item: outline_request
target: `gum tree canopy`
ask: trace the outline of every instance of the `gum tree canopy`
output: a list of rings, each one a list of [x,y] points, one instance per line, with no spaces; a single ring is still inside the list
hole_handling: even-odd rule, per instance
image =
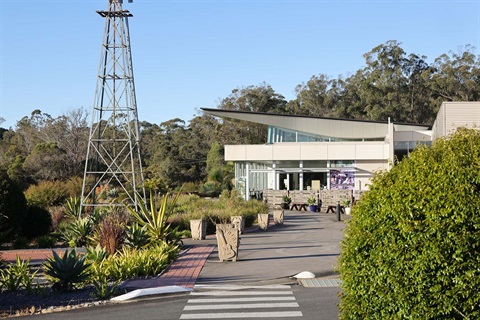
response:
[[[348,224],[343,242],[339,268],[343,283],[340,307],[341,319],[480,319],[480,131],[460,128],[455,134],[435,141],[432,147],[421,147],[388,171],[376,173],[369,190],[354,208],[352,220]]]

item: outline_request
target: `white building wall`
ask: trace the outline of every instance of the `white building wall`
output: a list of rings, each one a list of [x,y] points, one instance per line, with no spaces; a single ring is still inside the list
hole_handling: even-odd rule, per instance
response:
[[[263,161],[286,160],[383,160],[388,160],[390,151],[389,143],[381,142],[306,142],[302,143],[281,143],[269,145],[225,145],[225,161]]]
[[[454,133],[458,128],[462,127],[475,128],[480,129],[480,102],[476,101],[477,102],[444,102],[441,106],[432,129],[432,140]]]

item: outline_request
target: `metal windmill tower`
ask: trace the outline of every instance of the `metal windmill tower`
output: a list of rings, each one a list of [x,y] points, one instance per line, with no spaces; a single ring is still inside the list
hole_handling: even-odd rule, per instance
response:
[[[130,41],[128,18],[133,16],[129,11],[122,9],[123,0],[108,0],[108,7],[106,11],[96,11],[99,15],[105,19],[105,27],[100,60],[88,145],[82,189],[81,207],[92,207],[118,205],[123,201],[135,206],[145,198],[140,151],[140,141]]]

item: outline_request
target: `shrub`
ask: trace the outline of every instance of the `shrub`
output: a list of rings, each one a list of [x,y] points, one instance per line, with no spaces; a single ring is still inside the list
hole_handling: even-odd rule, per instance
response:
[[[124,280],[137,277],[152,276],[158,275],[162,271],[169,265],[174,258],[178,255],[179,247],[175,245],[164,242],[158,242],[154,245],[143,249],[130,249],[124,248],[113,255],[109,256],[100,262],[96,262],[93,264],[97,266],[101,263],[102,268],[100,270],[106,274],[110,280]]]
[[[35,205],[40,206],[45,208],[62,204],[68,196],[68,192],[65,188],[65,183],[58,181],[43,181],[36,185],[31,185],[25,192],[25,196],[29,205]]]
[[[0,245],[6,242],[12,241],[19,230],[22,223],[24,222],[27,210],[27,206],[25,196],[19,188],[8,176],[4,170],[0,170],[0,241]]]
[[[30,259],[23,261],[17,256],[16,263],[10,264],[4,269],[0,270],[0,283],[1,287],[9,291],[17,291],[22,285],[29,293],[33,290],[34,278],[38,270],[32,273],[30,269]]]
[[[121,248],[123,241],[125,237],[125,228],[129,219],[123,214],[117,212],[113,212],[101,220],[95,233],[93,239],[96,242],[110,254],[114,254],[118,250]]]
[[[33,205],[35,206],[28,206],[26,219],[22,226],[22,235],[30,240],[34,238],[48,234],[50,232],[52,225],[52,219],[51,215],[49,211],[41,207]]]
[[[54,207],[50,207],[49,210],[51,215],[52,223],[52,228],[54,231],[57,230],[57,229],[62,221],[65,217],[65,212],[63,206],[52,206]]]
[[[82,193],[82,189],[83,179],[82,177],[72,177],[65,182],[65,187],[68,193],[69,198],[70,197],[80,197]],[[92,184],[90,180],[93,178],[88,177],[87,180],[90,184],[86,184],[88,185]]]
[[[53,248],[55,245],[57,241],[58,240],[54,237],[50,235],[45,235],[38,237],[36,240],[37,247],[42,248]]]
[[[420,147],[387,172],[380,172],[374,176],[370,190],[363,195],[361,201],[355,206],[352,218],[346,230],[339,264],[343,292],[340,305],[340,319],[480,319],[480,256],[477,251],[480,246],[480,216],[477,211],[480,206],[480,131],[462,129],[452,136],[435,141],[432,147]]]
[[[49,276],[54,283],[52,287],[56,290],[65,291],[73,289],[75,285],[86,281],[89,276],[88,268],[90,264],[85,262],[85,256],[81,257],[77,255],[76,251],[74,248],[69,252],[67,248],[62,258],[53,250],[52,251],[53,257],[48,258],[44,266],[44,271],[47,276]]]
[[[25,249],[29,247],[30,242],[26,237],[22,236],[17,236],[14,240],[12,244],[13,249]]]

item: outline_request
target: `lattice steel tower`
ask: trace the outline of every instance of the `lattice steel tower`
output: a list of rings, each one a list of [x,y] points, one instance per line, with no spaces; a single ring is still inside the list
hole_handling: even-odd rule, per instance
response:
[[[89,138],[82,190],[82,198],[81,203],[83,207],[90,207],[118,205],[124,202],[135,206],[145,198],[140,151],[140,141],[130,41],[128,18],[133,16],[129,11],[122,9],[123,0],[108,0],[108,10],[96,12],[105,19],[105,27],[100,60]]]

